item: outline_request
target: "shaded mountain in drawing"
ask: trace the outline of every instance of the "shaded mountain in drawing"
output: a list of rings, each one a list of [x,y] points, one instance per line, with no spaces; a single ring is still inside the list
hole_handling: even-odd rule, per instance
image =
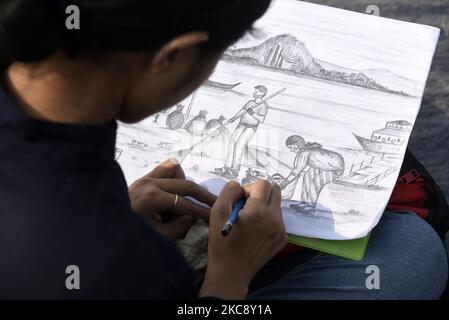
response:
[[[408,95],[419,96],[423,89],[423,87],[420,82],[403,77],[394,73],[387,69],[382,68],[380,69],[373,69],[357,70],[343,67],[332,64],[316,59],[315,59],[321,66],[327,70],[340,71],[348,74],[357,73],[362,73],[371,79],[382,85],[386,87],[390,90],[394,92],[399,92],[403,91]]]
[[[418,85],[412,81],[396,75],[386,69],[354,70],[338,66],[322,61],[315,59],[302,42],[292,35],[288,34],[282,34],[269,39],[260,45],[248,48],[232,49],[227,50],[223,59],[248,64],[262,66],[293,74],[310,76],[326,80],[332,81],[403,95],[411,95],[415,93]],[[395,82],[400,78],[401,81]]]

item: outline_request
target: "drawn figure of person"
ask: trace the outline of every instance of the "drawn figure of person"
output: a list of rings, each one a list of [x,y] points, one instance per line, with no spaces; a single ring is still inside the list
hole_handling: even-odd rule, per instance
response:
[[[216,173],[231,179],[237,178],[239,173],[243,154],[252,138],[255,134],[260,124],[264,122],[268,112],[269,106],[266,102],[262,102],[263,98],[267,95],[268,89],[264,86],[260,85],[255,87],[253,97],[254,99],[246,103],[246,104],[232,119],[236,120],[240,119],[239,123],[231,137],[226,155],[226,160],[224,168],[215,168]]]
[[[315,210],[316,204],[321,191],[327,185],[343,175],[345,166],[343,157],[338,153],[324,149],[317,143],[306,143],[304,139],[298,135],[292,135],[286,141],[286,146],[296,155],[292,169],[288,177],[282,180],[279,185],[282,190],[282,199],[292,199],[295,194],[299,180],[303,177],[301,192],[300,196],[301,202],[289,206],[299,212],[311,213]]]

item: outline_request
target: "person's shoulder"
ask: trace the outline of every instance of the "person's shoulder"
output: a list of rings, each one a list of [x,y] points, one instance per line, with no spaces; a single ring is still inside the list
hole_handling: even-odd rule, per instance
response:
[[[267,101],[265,101],[261,104],[261,108],[265,110],[267,110],[271,107],[270,106]]]

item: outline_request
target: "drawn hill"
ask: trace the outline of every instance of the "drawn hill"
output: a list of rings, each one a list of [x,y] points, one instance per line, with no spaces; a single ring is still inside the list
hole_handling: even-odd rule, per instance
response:
[[[326,80],[338,82],[371,89],[407,96],[415,94],[418,84],[411,80],[398,76],[387,70],[383,69],[359,70],[353,70],[315,59],[302,42],[292,35],[288,34],[283,34],[271,38],[260,45],[248,48],[232,49],[227,50],[224,55],[224,59],[229,61],[267,67],[283,72],[299,75],[304,75]],[[387,82],[386,79],[392,79]]]

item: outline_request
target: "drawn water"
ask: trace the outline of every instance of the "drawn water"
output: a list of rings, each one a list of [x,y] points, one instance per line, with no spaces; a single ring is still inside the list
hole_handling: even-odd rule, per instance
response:
[[[273,71],[264,70],[263,79],[255,66],[238,65],[221,62],[217,68],[214,76],[217,81],[232,82],[243,82],[234,91],[226,93],[218,92],[211,90],[205,90],[198,96],[196,105],[205,107],[214,100],[214,111],[228,115],[236,112],[244,105],[252,93],[253,87],[260,84],[264,85],[272,91],[286,87],[287,92],[269,102],[271,107],[266,122],[260,131],[279,129],[284,136],[294,133],[302,133],[310,140],[324,141],[332,145],[358,148],[359,144],[351,133],[357,133],[361,135],[371,136],[372,131],[383,127],[386,122],[394,120],[405,120],[414,123],[416,112],[420,104],[420,98],[408,97],[332,82],[306,77],[295,76]],[[327,130],[322,131],[323,121]],[[285,132],[283,128],[291,128]]]

